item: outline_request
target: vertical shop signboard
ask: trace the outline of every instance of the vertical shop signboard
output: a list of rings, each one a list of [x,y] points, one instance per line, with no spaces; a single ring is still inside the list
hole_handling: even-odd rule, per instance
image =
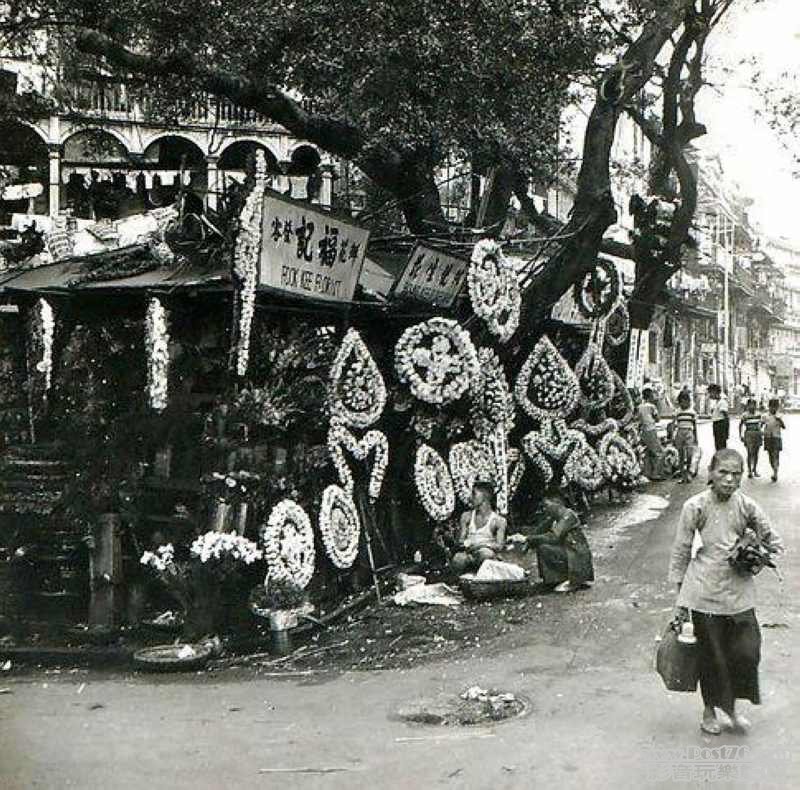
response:
[[[317,209],[308,204],[267,193],[263,200],[262,235],[259,276],[259,284],[277,290],[308,298],[336,302],[352,301],[363,265],[370,232],[350,222]]]
[[[644,381],[645,365],[646,355],[648,354],[649,340],[649,330],[644,330],[632,328],[630,332],[630,342],[628,363],[626,379],[626,387],[630,389],[641,389]]]

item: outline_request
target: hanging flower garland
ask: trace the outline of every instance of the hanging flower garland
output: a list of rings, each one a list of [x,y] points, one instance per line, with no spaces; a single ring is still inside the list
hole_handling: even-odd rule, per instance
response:
[[[375,361],[357,330],[351,328],[347,332],[337,353],[330,372],[330,395],[332,415],[348,426],[354,428],[367,428],[378,420],[386,406],[387,396],[386,385]]]
[[[605,342],[613,347],[617,347],[623,344],[629,335],[631,326],[629,313],[626,302],[621,297],[605,321]]]
[[[233,272],[238,283],[238,323],[236,357],[236,370],[238,376],[246,375],[249,359],[251,330],[255,307],[258,266],[261,247],[263,198],[267,184],[267,169],[266,158],[262,150],[257,150],[255,162],[255,182],[251,191],[247,196],[239,220],[239,231],[236,242],[233,261]]]
[[[454,444],[449,450],[449,465],[455,490],[459,500],[465,505],[471,505],[472,490],[475,482],[480,480],[495,483],[496,479],[496,471],[490,450],[480,442],[476,440]]]
[[[637,454],[627,441],[617,433],[609,433],[601,439],[598,448],[599,454],[605,465],[609,480],[614,486],[630,486],[637,482],[641,474],[641,470]]]
[[[34,331],[39,336],[41,343],[41,358],[35,365],[37,371],[43,375],[43,390],[46,395],[51,386],[53,365],[53,346],[55,330],[55,315],[52,307],[46,299],[40,298],[36,304],[36,319],[37,325]]]
[[[494,481],[496,489],[496,499],[498,512],[502,515],[507,515],[510,501],[508,471],[508,437],[503,424],[497,426],[494,432],[490,435],[489,442],[495,473]]]
[[[436,317],[406,329],[395,347],[395,366],[400,381],[409,384],[412,394],[420,400],[434,404],[447,404],[458,400],[468,388],[478,368],[477,352],[468,333],[460,327],[455,320]]]
[[[145,318],[145,339],[147,347],[147,381],[149,404],[154,410],[161,411],[168,406],[169,339],[168,320],[167,313],[161,301],[157,298],[151,298],[148,303]]]
[[[474,313],[485,322],[489,331],[503,343],[507,342],[513,335],[519,325],[521,305],[521,292],[516,274],[503,255],[500,245],[494,239],[483,239],[476,244],[473,250],[467,276],[468,290]]]
[[[515,396],[520,407],[532,418],[541,419],[566,418],[574,411],[579,401],[580,389],[575,374],[547,337],[543,336],[537,343],[521,369],[515,385]]]
[[[314,536],[309,517],[300,505],[290,499],[284,499],[272,509],[266,525],[262,528],[261,537],[264,547],[264,554],[269,567],[268,576],[269,581],[285,581],[303,590],[311,580],[314,572],[315,562]]]
[[[470,407],[471,421],[475,435],[484,441],[494,432],[496,426],[502,426],[506,433],[510,433],[515,424],[515,408],[513,396],[502,364],[495,351],[489,348],[481,348],[478,352],[478,368],[470,390]]]
[[[374,459],[369,478],[368,495],[371,500],[375,501],[379,498],[388,465],[389,455],[389,444],[385,434],[377,430],[368,431],[359,441],[342,423],[335,420],[330,423],[327,441],[329,451],[341,483],[346,491],[352,495],[354,484],[353,476],[344,454],[346,450],[359,461],[365,461],[371,453],[374,453]]]
[[[332,562],[337,568],[346,569],[352,566],[358,554],[360,534],[360,523],[357,510],[351,494],[339,486],[329,485],[323,493],[319,519],[319,525],[323,543]]]
[[[564,465],[563,476],[565,482],[574,484],[585,491],[595,491],[602,487],[606,480],[607,471],[604,463],[596,451],[585,441],[575,448]]]
[[[612,374],[612,370],[602,355],[601,347],[593,342],[590,342],[577,364],[575,370],[584,402],[595,408],[603,408],[611,401],[615,392],[615,386]]]
[[[438,452],[428,445],[424,444],[417,449],[414,469],[416,488],[422,505],[431,518],[437,521],[447,520],[453,513],[455,506],[455,489],[446,462]]]
[[[515,451],[520,454],[516,461],[508,465],[508,498],[510,504],[516,494],[520,484],[525,474],[526,466],[524,458],[519,451]]]

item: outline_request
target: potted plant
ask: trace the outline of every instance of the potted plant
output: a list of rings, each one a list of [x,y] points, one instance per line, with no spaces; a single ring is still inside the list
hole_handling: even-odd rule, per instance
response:
[[[211,531],[196,538],[189,549],[185,559],[176,559],[176,552],[172,544],[161,545],[155,552],[145,551],[139,561],[154,571],[158,578],[175,598],[184,611],[184,637],[191,641],[207,635],[214,635],[220,626],[220,615],[223,609],[224,592],[244,566],[249,566],[262,558],[262,553],[253,542],[237,534]]]

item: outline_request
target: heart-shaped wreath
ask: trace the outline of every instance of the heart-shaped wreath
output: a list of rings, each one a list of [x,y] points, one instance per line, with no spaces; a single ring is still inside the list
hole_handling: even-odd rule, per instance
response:
[[[330,423],[327,441],[329,451],[341,483],[345,490],[352,495],[354,484],[353,475],[345,457],[345,451],[360,461],[366,461],[371,452],[375,454],[369,477],[368,492],[369,498],[374,501],[379,498],[385,476],[389,458],[389,444],[385,434],[377,430],[370,430],[359,440],[340,422],[335,420]]]
[[[460,501],[467,506],[471,504],[472,489],[476,481],[482,481],[495,482],[496,475],[491,452],[487,447],[476,440],[454,444],[449,450],[449,466],[456,492]]]

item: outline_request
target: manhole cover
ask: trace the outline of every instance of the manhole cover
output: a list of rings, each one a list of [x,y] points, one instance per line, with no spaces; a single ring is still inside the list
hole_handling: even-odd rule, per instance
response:
[[[404,706],[397,711],[398,717],[406,723],[442,726],[471,726],[493,724],[522,716],[527,712],[530,703],[520,695],[491,689],[485,690],[474,687],[457,696],[443,694],[434,698],[420,700]]]

